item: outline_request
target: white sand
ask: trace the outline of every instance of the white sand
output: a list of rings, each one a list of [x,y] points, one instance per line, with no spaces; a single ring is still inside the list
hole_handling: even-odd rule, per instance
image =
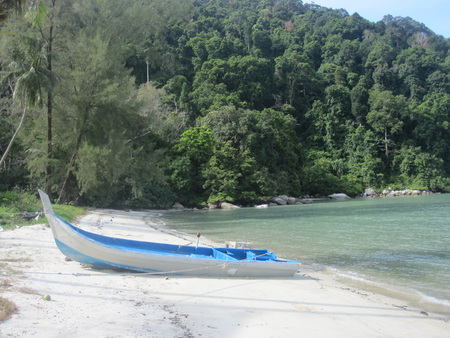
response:
[[[337,282],[329,275],[318,272],[297,275],[287,279],[255,279],[170,277],[89,269],[73,261],[66,261],[55,245],[50,229],[40,225],[0,232],[0,264],[8,264],[1,267],[1,296],[14,301],[20,310],[0,326],[0,337],[251,337],[450,337],[450,325],[449,318],[413,309],[403,302],[352,288]],[[152,222],[152,213],[104,210],[91,213],[79,221],[79,226],[88,230],[111,236],[179,244],[193,243],[197,239],[165,229]],[[51,302],[41,299],[44,294],[51,294]]]

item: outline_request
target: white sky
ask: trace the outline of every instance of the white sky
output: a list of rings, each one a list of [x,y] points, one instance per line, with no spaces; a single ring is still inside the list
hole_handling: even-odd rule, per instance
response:
[[[343,8],[351,15],[356,12],[361,16],[369,21],[376,22],[380,21],[384,16],[389,14],[393,16],[410,17],[414,20],[422,23],[437,34],[450,39],[450,0],[357,0],[304,0],[303,3],[314,3],[321,6],[338,9]]]

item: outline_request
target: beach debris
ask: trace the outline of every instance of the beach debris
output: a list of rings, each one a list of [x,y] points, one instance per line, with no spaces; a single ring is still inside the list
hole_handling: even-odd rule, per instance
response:
[[[24,212],[20,214],[20,218],[29,221],[33,220],[33,219],[37,221],[40,218],[38,217],[42,217],[41,213],[37,212],[32,213],[28,212]]]
[[[43,296],[43,300],[48,301],[49,301],[51,300],[51,296],[47,294]]]
[[[250,242],[243,242],[229,241],[225,241],[225,244],[226,248],[242,248],[251,249],[253,248],[253,244]]]

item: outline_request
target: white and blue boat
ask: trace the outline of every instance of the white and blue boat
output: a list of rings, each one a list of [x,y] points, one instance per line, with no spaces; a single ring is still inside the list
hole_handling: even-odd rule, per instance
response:
[[[280,260],[273,252],[263,249],[217,248],[190,246],[140,241],[103,236],[83,230],[65,221],[54,213],[51,203],[47,194],[39,190],[42,203],[56,243],[59,249],[66,257],[83,264],[96,268],[123,269],[148,273],[152,273],[197,276],[203,276],[270,277],[292,277],[299,269],[300,263],[288,260]]]

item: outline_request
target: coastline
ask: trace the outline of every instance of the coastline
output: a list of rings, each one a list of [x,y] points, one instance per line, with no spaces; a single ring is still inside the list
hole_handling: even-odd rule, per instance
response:
[[[297,337],[299,332],[308,337],[338,336],[355,337],[431,337],[442,337],[450,334],[449,318],[410,307],[404,302],[375,293],[361,290],[336,281],[333,276],[321,271],[301,271],[293,278],[273,279],[188,277],[156,275],[91,269],[71,261],[66,261],[55,245],[50,229],[39,225],[2,232],[0,238],[2,249],[0,261],[7,263],[2,275],[2,296],[15,302],[20,311],[0,325],[1,336],[44,337],[77,337],[83,335],[95,335],[99,337],[232,337]],[[97,210],[81,218],[76,224],[84,229],[109,236],[178,244],[194,244],[195,238],[168,228],[158,221],[158,212],[127,212],[112,210]],[[218,245],[202,237],[201,245]],[[53,300],[47,302],[41,297],[48,293]]]

